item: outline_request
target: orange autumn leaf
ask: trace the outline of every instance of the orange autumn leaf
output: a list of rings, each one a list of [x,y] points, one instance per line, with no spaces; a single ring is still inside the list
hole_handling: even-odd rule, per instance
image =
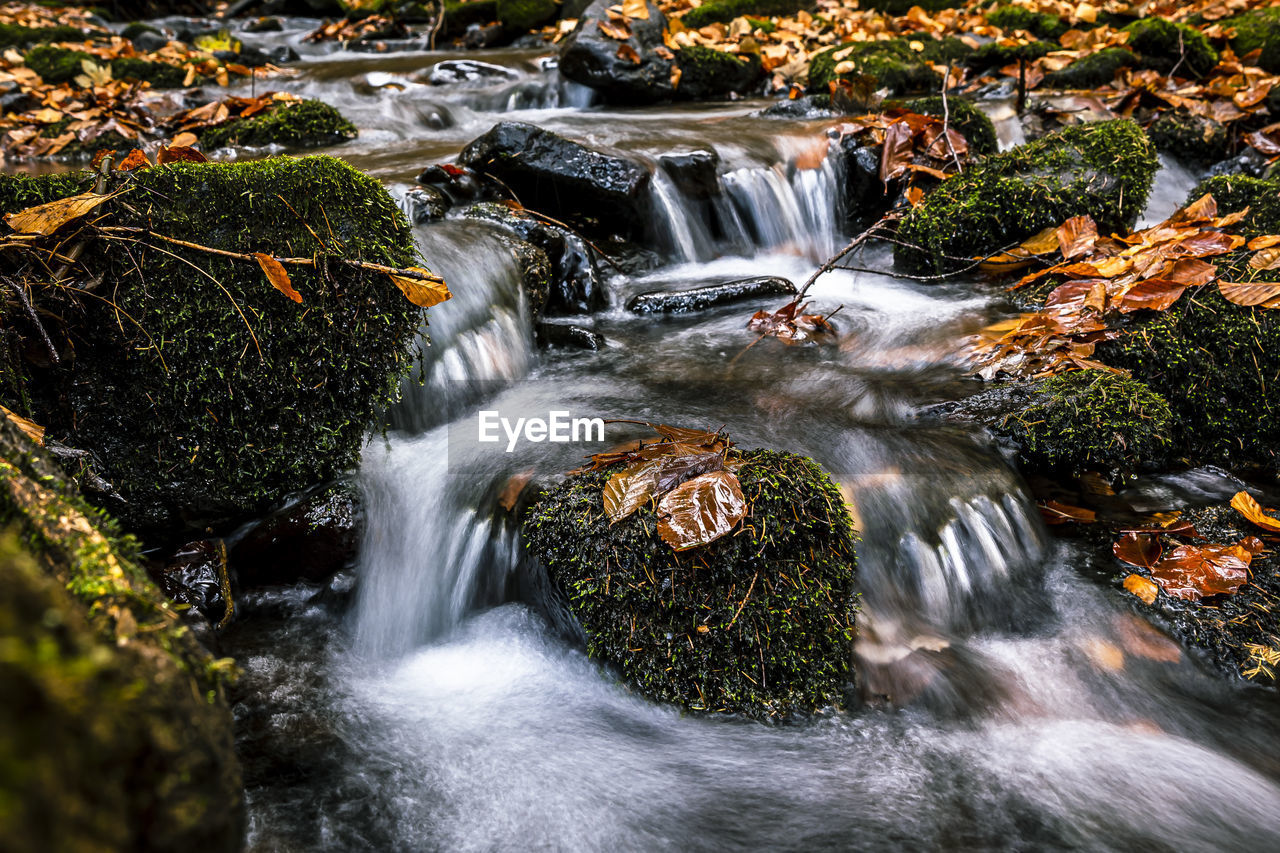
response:
[[[265,253],[255,252],[253,256],[272,285],[283,294],[298,304],[302,302],[302,297],[292,286],[290,277],[281,264],[273,257]]]
[[[1265,308],[1280,308],[1280,282],[1228,282],[1221,279],[1218,283],[1222,297],[1235,304],[1245,306],[1255,306]]]
[[[7,214],[4,218],[6,223],[17,233],[45,236],[52,234],[62,226],[84,216],[113,196],[88,192],[42,204],[18,212]]]
[[[1265,530],[1272,533],[1280,533],[1280,520],[1268,514],[1258,502],[1245,491],[1240,491],[1232,498],[1230,505],[1252,523]]]
[[[1158,586],[1150,580],[1138,574],[1130,574],[1124,577],[1123,585],[1124,589],[1140,599],[1144,604],[1152,605],[1158,596]]]
[[[163,165],[175,162],[185,162],[200,163],[207,162],[207,157],[192,147],[175,145],[171,147],[161,147],[157,155],[157,165]]]
[[[140,149],[134,148],[116,168],[121,171],[129,171],[150,168],[152,164],[143,151]]]
[[[389,275],[392,280],[410,302],[420,307],[430,308],[453,297],[444,280],[424,269],[413,266],[406,271],[419,274],[413,277],[391,273]]]
[[[1096,223],[1089,215],[1071,217],[1056,230],[1057,241],[1064,259],[1070,260],[1092,250],[1098,237]]]

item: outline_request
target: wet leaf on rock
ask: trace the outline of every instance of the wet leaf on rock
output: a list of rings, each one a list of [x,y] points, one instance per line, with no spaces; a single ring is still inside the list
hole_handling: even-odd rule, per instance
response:
[[[1261,550],[1261,544],[1257,539],[1247,538],[1234,545],[1180,545],[1164,556],[1152,569],[1152,577],[1170,596],[1190,601],[1197,601],[1204,597],[1234,593],[1248,581],[1249,567],[1253,556]]]
[[[1126,563],[1145,569],[1152,569],[1159,561],[1162,554],[1162,547],[1158,538],[1146,534],[1129,532],[1124,534],[1113,545],[1113,552],[1117,558]]]
[[[303,301],[302,297],[292,286],[290,277],[282,265],[272,256],[264,253],[256,252],[252,254],[269,281],[280,292],[298,304]]]
[[[685,551],[705,545],[729,533],[746,514],[746,503],[737,477],[730,472],[721,470],[701,475],[685,482],[665,495],[658,505],[659,520],[657,530],[664,542],[677,551]]]
[[[1232,498],[1230,505],[1252,523],[1266,531],[1273,533],[1280,533],[1280,520],[1268,514],[1255,498],[1244,491],[1240,491]]]
[[[1145,604],[1150,605],[1154,603],[1158,596],[1158,586],[1149,579],[1139,574],[1130,574],[1124,577],[1123,585],[1124,589],[1134,595]]]
[[[1062,524],[1070,522],[1083,523],[1094,523],[1096,519],[1096,512],[1089,509],[1068,505],[1053,500],[1049,500],[1039,507],[1042,516],[1047,524],[1052,525]]]
[[[443,279],[420,267],[409,267],[406,271],[418,273],[422,278],[393,274],[388,274],[392,280],[410,302],[422,308],[430,308],[450,299],[452,295]]]
[[[1280,308],[1280,282],[1229,282],[1220,280],[1218,283],[1220,292],[1225,299],[1237,305],[1267,308]]]
[[[44,445],[44,439],[45,428],[5,407],[0,404],[0,413],[13,423],[36,444],[42,446]]]
[[[48,236],[64,225],[84,216],[113,196],[88,192],[31,207],[5,216],[5,222],[17,233]]]

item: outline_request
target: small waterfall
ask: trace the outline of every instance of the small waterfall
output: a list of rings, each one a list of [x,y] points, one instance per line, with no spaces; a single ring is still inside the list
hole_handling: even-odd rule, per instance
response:
[[[455,415],[461,408],[497,387],[524,376],[532,360],[531,323],[515,257],[502,241],[505,232],[481,222],[447,221],[414,229],[427,266],[444,277],[454,295],[445,308],[430,312],[429,345],[422,347],[421,363],[402,385],[402,401],[390,411],[390,424],[397,429],[418,433]]]

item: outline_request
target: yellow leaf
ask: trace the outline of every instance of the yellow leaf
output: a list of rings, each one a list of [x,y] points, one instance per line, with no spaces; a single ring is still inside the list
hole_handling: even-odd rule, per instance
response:
[[[65,224],[83,216],[112,197],[89,192],[54,201],[4,216],[6,223],[18,233],[48,236]]]
[[[1125,664],[1125,657],[1123,652],[1119,647],[1108,641],[1095,637],[1086,639],[1081,645],[1084,652],[1094,665],[1099,669],[1110,672],[1123,671]]]
[[[289,276],[281,264],[273,257],[264,253],[256,252],[252,254],[258,262],[262,270],[272,285],[283,294],[297,303],[302,303],[302,297],[293,287]]]
[[[1019,247],[1037,255],[1046,254],[1059,250],[1059,238],[1055,226],[1044,229],[1026,240]]]
[[[628,18],[646,20],[650,18],[647,0],[623,0],[622,5],[622,14]]]
[[[1156,600],[1158,593],[1158,588],[1155,583],[1139,574],[1129,574],[1124,579],[1123,583],[1124,589],[1134,595],[1149,606]]]
[[[1074,14],[1077,19],[1087,23],[1096,23],[1098,12],[1097,8],[1087,2],[1081,2],[1076,8]]]
[[[45,432],[44,428],[36,423],[13,412],[0,404],[0,412],[12,422],[37,445],[44,446],[43,436]]]
[[[412,277],[389,274],[392,280],[410,302],[424,308],[429,308],[450,299],[452,295],[443,279],[422,268],[412,267],[407,270],[426,277],[422,279]]]
[[[1272,247],[1259,250],[1251,257],[1248,263],[1249,267],[1256,270],[1271,270],[1280,268],[1280,247]]]
[[[1280,520],[1268,515],[1256,499],[1244,491],[1240,491],[1232,498],[1230,505],[1252,523],[1269,532],[1280,533]]]

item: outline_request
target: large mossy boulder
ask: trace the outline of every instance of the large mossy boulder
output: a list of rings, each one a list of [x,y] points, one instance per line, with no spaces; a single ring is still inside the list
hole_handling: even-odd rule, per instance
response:
[[[879,41],[852,42],[823,50],[811,57],[809,69],[809,90],[820,93],[826,93],[831,82],[843,79],[863,77],[871,78],[876,88],[886,88],[891,95],[898,95],[937,91],[942,79],[929,65],[923,51],[915,52],[904,38]]]
[[[205,149],[210,150],[226,147],[264,147],[274,145],[297,149],[334,145],[356,138],[358,129],[335,108],[319,100],[310,99],[291,103],[282,103],[267,111],[247,118],[237,118],[223,124],[203,130],[199,138]]]
[[[1075,60],[1065,67],[1045,75],[1045,84],[1051,88],[1074,89],[1091,89],[1100,87],[1111,83],[1120,69],[1137,65],[1138,57],[1126,47],[1108,47]]]
[[[1021,31],[1028,32],[1037,38],[1055,40],[1072,27],[1068,22],[1056,15],[1036,11],[1023,7],[1011,5],[1001,5],[986,14],[986,20],[988,24],[1010,33]]]
[[[33,284],[34,299],[60,319],[46,324],[61,360],[21,360],[20,393],[3,402],[47,427],[51,438],[94,454],[96,473],[113,485],[119,499],[108,504],[130,529],[147,531],[184,524],[200,527],[263,511],[288,495],[328,479],[355,463],[372,420],[393,397],[412,360],[410,349],[423,317],[385,273],[344,264],[346,258],[399,268],[414,264],[416,251],[409,227],[395,202],[376,181],[334,158],[312,156],[241,163],[179,163],[132,172],[121,193],[94,211],[99,225],[128,230],[86,243],[79,266],[107,284],[90,297]],[[75,178],[0,178],[0,212],[12,212],[75,188]],[[288,270],[301,304],[275,289],[256,262],[184,247],[175,239],[226,252],[312,259],[313,266],[291,265]],[[20,304],[5,302],[5,321],[27,353],[44,351],[38,331],[25,324]]]
[[[611,526],[603,508],[602,490],[613,469],[577,475],[541,494],[522,525],[526,542],[586,635],[589,656],[618,670],[626,682],[642,695],[697,711],[732,711],[759,718],[777,718],[839,704],[852,677],[850,667],[855,615],[855,531],[838,489],[812,460],[790,454],[760,450],[743,453],[738,475],[749,509],[735,531],[701,548],[677,554],[658,537],[656,513],[647,506]]]
[[[734,93],[749,94],[764,74],[762,62],[757,54],[732,54],[706,47],[695,45],[681,49],[676,55],[676,63],[681,73],[675,96],[682,100],[697,100],[726,96]]]
[[[1280,72],[1280,5],[1267,8],[1250,11],[1222,22],[1224,26],[1234,28],[1236,34],[1230,43],[1232,50],[1240,57],[1244,57],[1256,50],[1260,51],[1256,65],[1273,74]]]
[[[1141,128],[1129,120],[1113,120],[1069,127],[1003,153],[992,155],[938,185],[900,222],[894,260],[908,270],[942,273],[967,267],[973,259],[1008,249],[1045,228],[1059,225],[1070,217],[1087,214],[1096,221],[1100,232],[1128,231],[1143,209],[1158,165],[1157,152]]]
[[[1086,470],[1133,472],[1144,466],[1162,462],[1171,443],[1172,416],[1168,402],[1140,381],[1112,372],[1090,369],[1058,375],[1041,384],[1025,407],[992,425],[993,431],[1011,440],[1017,447],[1021,463],[1034,470],[1061,471],[1072,475]]]
[[[1202,76],[1208,73],[1218,63],[1218,54],[1203,33],[1187,25],[1152,16],[1140,19],[1126,26],[1122,31],[1128,34],[1128,46],[1139,55],[1140,66],[1152,68],[1165,73],[1174,71],[1184,77]]]
[[[0,416],[0,696],[0,836],[5,850],[23,853],[50,851],[239,851],[244,819],[239,767],[233,748],[231,718],[221,682],[230,662],[215,660],[202,649],[172,606],[138,566],[136,545],[105,517],[86,505],[56,465],[6,418]]]

